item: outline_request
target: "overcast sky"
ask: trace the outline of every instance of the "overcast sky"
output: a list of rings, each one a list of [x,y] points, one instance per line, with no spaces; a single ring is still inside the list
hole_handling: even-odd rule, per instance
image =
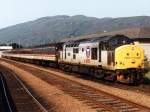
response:
[[[134,16],[138,16],[145,15],[150,16],[150,0],[0,0],[0,28],[3,28],[12,25],[32,20],[42,17],[48,16],[61,15],[71,15],[69,16],[76,15],[83,15],[96,17],[100,18],[105,17],[121,17]]]

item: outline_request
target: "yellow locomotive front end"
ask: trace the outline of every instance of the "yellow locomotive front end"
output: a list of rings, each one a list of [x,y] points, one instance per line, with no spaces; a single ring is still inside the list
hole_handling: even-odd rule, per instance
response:
[[[119,81],[125,83],[134,83],[141,82],[143,78],[144,59],[144,51],[141,47],[134,45],[124,45],[122,46],[121,46],[115,49],[115,68],[117,76],[117,81]]]

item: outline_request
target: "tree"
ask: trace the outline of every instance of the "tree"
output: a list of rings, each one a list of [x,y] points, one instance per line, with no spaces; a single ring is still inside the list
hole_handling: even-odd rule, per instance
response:
[[[1,46],[7,46],[7,44],[3,43],[1,44],[0,45]]]
[[[20,45],[16,43],[12,43],[8,45],[13,47],[13,49],[22,48],[23,48],[22,45]]]

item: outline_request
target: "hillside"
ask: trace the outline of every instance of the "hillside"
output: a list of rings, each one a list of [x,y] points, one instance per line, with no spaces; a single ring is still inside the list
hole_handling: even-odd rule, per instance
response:
[[[112,31],[119,30],[127,28],[140,27],[150,27],[150,17],[148,16],[127,17],[123,18],[100,18],[102,19],[91,17],[87,17],[82,15],[72,16],[68,16],[62,15],[64,16],[60,16],[46,17],[20,24],[19,24],[5,28],[0,30],[0,44],[5,43],[14,43],[12,42],[20,43],[25,46],[32,46],[49,43],[54,42],[56,42],[62,40],[63,38],[88,34],[97,32]]]

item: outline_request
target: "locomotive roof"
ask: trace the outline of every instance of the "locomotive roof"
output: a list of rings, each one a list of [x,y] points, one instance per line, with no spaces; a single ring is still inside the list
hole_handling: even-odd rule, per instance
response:
[[[97,37],[93,39],[90,39],[91,42],[107,42],[118,39],[119,40],[124,40],[122,39],[131,40],[131,39],[126,36],[122,35],[108,35],[110,36]]]
[[[104,42],[116,43],[117,40],[117,42],[120,41],[125,41],[129,43],[132,43],[133,42],[132,39],[129,38],[129,37],[122,35],[108,35],[106,36],[98,37],[87,39],[77,40],[73,41],[69,41],[64,44],[66,45],[75,44],[79,45],[78,44],[83,43],[87,43],[91,42],[89,43],[96,42],[102,42],[106,43]]]

